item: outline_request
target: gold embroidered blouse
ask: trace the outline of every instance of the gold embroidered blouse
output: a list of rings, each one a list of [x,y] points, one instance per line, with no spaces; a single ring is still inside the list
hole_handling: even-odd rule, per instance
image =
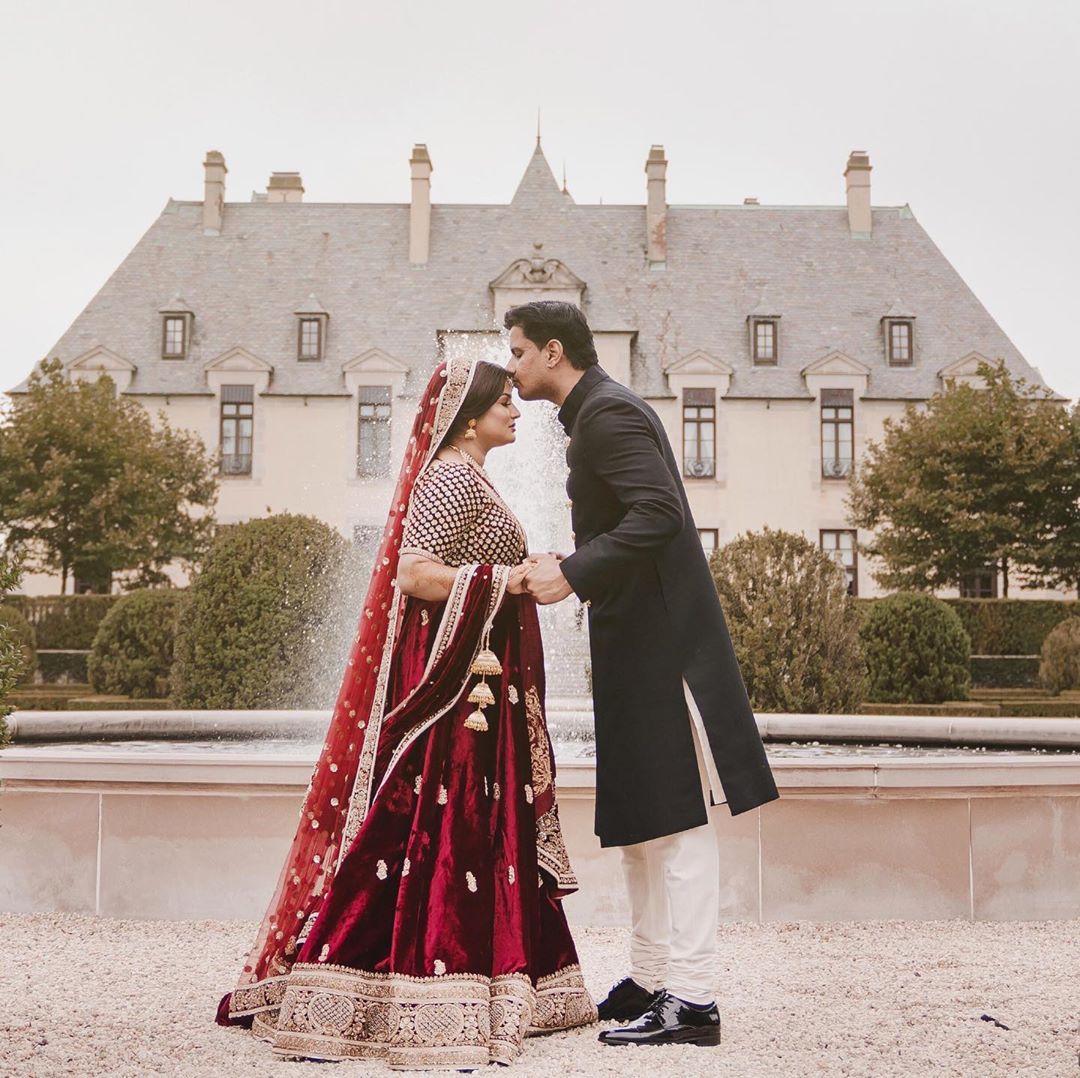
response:
[[[435,459],[424,473],[416,480],[399,554],[413,554],[450,566],[474,563],[512,565],[520,564],[527,552],[525,537],[520,524],[479,469],[464,461]]]

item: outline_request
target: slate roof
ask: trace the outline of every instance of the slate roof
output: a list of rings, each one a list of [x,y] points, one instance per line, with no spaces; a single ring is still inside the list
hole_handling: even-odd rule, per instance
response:
[[[49,353],[68,363],[101,345],[136,364],[129,394],[208,393],[203,365],[238,344],[273,365],[270,394],[346,394],[341,365],[375,347],[409,364],[414,384],[431,370],[438,330],[490,329],[496,319],[489,284],[515,260],[532,255],[534,242],[585,281],[584,308],[594,330],[637,330],[631,366],[634,389],[646,396],[667,396],[664,366],[700,348],[735,368],[728,397],[807,397],[801,368],[837,349],[870,367],[868,397],[922,400],[940,388],[937,371],[973,351],[1006,361],[1012,372],[1042,382],[906,207],[874,207],[872,237],[851,238],[845,206],[673,205],[668,208],[666,269],[658,273],[647,266],[645,205],[579,205],[561,189],[538,146],[509,205],[433,204],[430,261],[421,268],[409,265],[409,205],[405,204],[226,202],[221,235],[203,235],[201,202],[172,201]],[[912,369],[889,369],[885,363],[880,319],[900,307],[915,318],[916,363]],[[296,314],[313,294],[330,316],[325,358],[316,364],[296,360]],[[194,331],[188,359],[161,360],[161,308],[180,295],[194,313]],[[748,353],[746,316],[754,312],[780,315],[778,366],[753,368]]]

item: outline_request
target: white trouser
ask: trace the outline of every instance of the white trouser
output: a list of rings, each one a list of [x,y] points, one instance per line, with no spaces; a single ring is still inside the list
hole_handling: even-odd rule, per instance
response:
[[[621,848],[625,878],[630,901],[632,929],[630,957],[632,979],[650,992],[663,988],[689,1003],[708,1004],[715,999],[715,989],[719,903],[719,849],[711,820],[696,828]],[[689,690],[685,686],[704,801],[708,808],[710,787],[720,796],[721,792],[710,752],[703,751],[704,729]]]

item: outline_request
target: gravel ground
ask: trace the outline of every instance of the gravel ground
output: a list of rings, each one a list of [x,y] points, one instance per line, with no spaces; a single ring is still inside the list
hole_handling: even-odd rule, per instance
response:
[[[512,1074],[519,1077],[576,1075],[655,1076],[663,1072],[753,1078],[952,1076],[957,1078],[1080,1077],[1080,922],[893,922],[734,924],[720,930],[721,975],[718,987],[724,1042],[719,1048],[613,1049],[597,1044],[595,1027],[531,1040]],[[212,1024],[217,998],[232,987],[256,926],[247,922],[159,922],[104,920],[86,916],[0,914],[5,943],[0,971],[0,1074],[41,1076],[264,1075],[348,1078],[393,1072],[372,1063],[313,1064],[281,1061],[245,1031]],[[576,933],[586,976],[597,999],[624,970],[626,932],[594,929]],[[986,1013],[1008,1028],[980,1019]]]

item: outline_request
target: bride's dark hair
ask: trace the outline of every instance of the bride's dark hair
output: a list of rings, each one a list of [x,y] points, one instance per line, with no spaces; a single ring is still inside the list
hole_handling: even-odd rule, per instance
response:
[[[494,405],[508,390],[509,375],[505,368],[490,362],[482,361],[477,364],[469,390],[456,417],[441,444],[445,446],[464,432],[470,419],[478,419]]]

